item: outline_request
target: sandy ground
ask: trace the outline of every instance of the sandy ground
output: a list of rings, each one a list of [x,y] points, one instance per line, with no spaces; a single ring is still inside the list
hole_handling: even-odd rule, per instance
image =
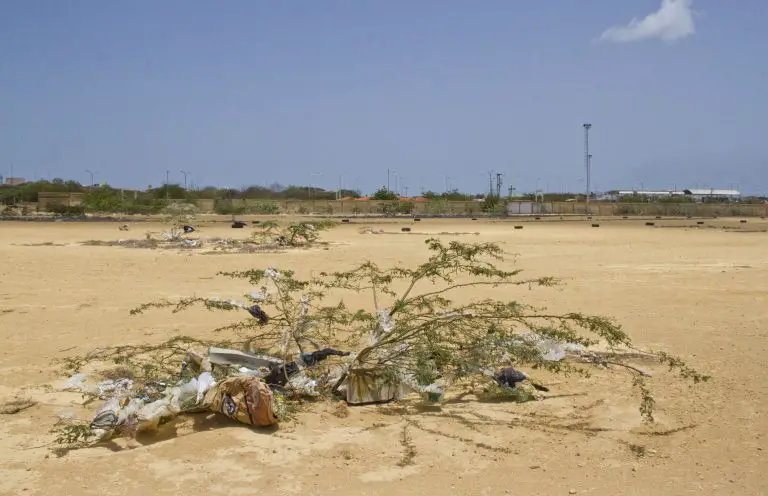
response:
[[[113,247],[83,247],[79,241],[141,237],[144,231],[161,227],[134,223],[127,234],[112,224],[42,223],[0,223],[0,400],[26,395],[40,404],[13,415],[0,415],[0,494],[142,495],[153,494],[463,494],[581,494],[723,494],[746,495],[768,494],[766,439],[768,428],[768,232],[743,232],[768,230],[768,221],[709,220],[707,224],[733,229],[682,228],[696,221],[659,221],[651,228],[638,221],[603,221],[597,230],[588,221],[526,222],[524,230],[512,230],[513,222],[426,219],[420,223],[372,221],[390,232],[411,224],[416,235],[363,235],[360,223],[341,226],[325,235],[330,249],[272,254],[205,255]],[[53,363],[54,359],[117,343],[159,342],[176,333],[207,337],[211,328],[222,324],[222,314],[153,312],[130,317],[129,309],[145,301],[189,295],[239,297],[248,287],[213,275],[218,271],[268,266],[292,268],[303,278],[318,270],[342,269],[368,258],[383,264],[412,264],[424,257],[423,234],[449,231],[480,232],[476,235],[441,235],[447,239],[502,242],[528,276],[552,275],[564,279],[560,289],[505,289],[504,297],[542,305],[554,311],[580,311],[616,316],[639,345],[675,352],[715,377],[712,382],[692,388],[661,371],[651,380],[657,395],[659,425],[651,430],[643,428],[627,374],[598,372],[591,380],[574,377],[549,379],[552,391],[545,401],[523,404],[479,402],[474,396],[455,397],[440,409],[424,409],[409,401],[389,405],[350,408],[346,417],[335,416],[332,405],[320,404],[276,430],[250,429],[217,417],[195,416],[130,450],[119,445],[81,450],[58,456],[51,451],[51,426],[62,412],[88,418],[94,407],[82,408],[80,395],[55,391],[63,382]],[[203,226],[203,235],[247,236],[222,224]],[[415,453],[411,465],[398,466],[404,455],[403,435]]]

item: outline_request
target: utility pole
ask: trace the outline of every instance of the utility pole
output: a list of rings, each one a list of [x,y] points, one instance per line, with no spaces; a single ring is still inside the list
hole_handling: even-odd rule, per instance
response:
[[[590,185],[591,175],[590,166],[591,156],[589,153],[589,131],[592,126],[593,125],[589,123],[585,123],[583,126],[585,134],[585,158],[586,180],[586,208],[588,215],[590,212],[589,206],[590,200]]]
[[[165,193],[166,201],[166,205],[168,204],[169,200],[169,177],[170,171],[166,169]]]
[[[388,167],[387,172],[387,192],[391,191],[390,190],[390,170]]]
[[[493,197],[493,171],[489,171],[489,196],[492,197]]]
[[[496,173],[496,194],[497,198],[501,198],[500,197],[502,182],[502,173]]]

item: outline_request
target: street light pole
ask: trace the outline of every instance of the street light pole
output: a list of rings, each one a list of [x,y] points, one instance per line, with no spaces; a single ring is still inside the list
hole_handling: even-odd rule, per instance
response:
[[[92,189],[94,185],[94,174],[92,171],[88,170],[85,171],[90,175],[90,185]]]
[[[180,169],[179,173],[183,174],[184,178],[184,188],[186,191],[187,187],[187,180],[188,172],[185,171]]]
[[[591,156],[589,153],[589,131],[592,126],[593,125],[589,123],[585,123],[583,126],[585,134],[585,158],[586,180],[586,206],[587,214],[591,213],[590,212],[589,208],[590,198],[590,179],[591,181],[590,172],[590,164]]]

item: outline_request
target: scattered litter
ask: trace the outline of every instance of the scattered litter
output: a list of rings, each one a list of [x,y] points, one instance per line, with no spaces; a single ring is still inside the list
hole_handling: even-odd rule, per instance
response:
[[[188,225],[184,225],[183,228],[184,233],[187,234],[191,233],[196,231],[197,230],[193,227]]]
[[[290,378],[286,384],[286,389],[296,392],[306,396],[317,396],[320,394],[316,389],[318,384],[316,380],[310,378],[303,374],[298,374]]]
[[[262,287],[259,291],[254,291],[248,294],[247,297],[253,301],[263,301],[267,299],[268,297],[268,292],[266,287]]]
[[[344,357],[348,356],[352,353],[340,351],[332,348],[326,348],[313,352],[306,352],[301,354],[301,359],[306,366],[310,366],[315,365],[331,356],[335,356]]]
[[[429,403],[438,403],[443,399],[444,393],[442,384],[438,383],[434,383],[426,386],[420,387],[420,392],[423,399]]]
[[[254,318],[258,320],[260,325],[265,325],[269,322],[269,318],[265,312],[261,308],[259,305],[254,305],[250,307],[249,306],[248,311]]]
[[[508,367],[501,370],[494,378],[500,385],[512,388],[516,387],[516,384],[524,381],[528,378],[526,374],[511,367]]]
[[[216,382],[211,373],[209,372],[204,372],[197,378],[197,395],[196,402],[199,403],[202,401],[205,394]]]
[[[517,389],[518,385],[519,384],[527,381],[538,391],[548,392],[550,390],[544,386],[534,382],[523,372],[517,370],[512,367],[508,367],[501,370],[499,373],[494,376],[494,379],[500,386],[512,389]]]
[[[83,389],[85,380],[87,377],[87,375],[83,373],[76,373],[71,376],[64,385],[62,389],[67,390],[76,390],[80,391]]]
[[[275,414],[273,400],[273,394],[269,387],[260,379],[256,377],[231,377],[211,388],[205,398],[204,403],[210,411],[221,413],[232,419],[245,424],[264,427],[276,424],[278,420]]]
[[[355,369],[349,371],[346,382],[346,400],[349,405],[359,405],[381,403],[388,402],[402,397],[406,395],[408,391],[408,387],[401,382],[387,377],[379,371],[367,369]]]
[[[262,367],[272,368],[282,364],[284,360],[264,355],[258,355],[247,353],[241,351],[222,348],[211,347],[208,351],[208,359],[212,365],[245,367],[252,370],[256,370]]]

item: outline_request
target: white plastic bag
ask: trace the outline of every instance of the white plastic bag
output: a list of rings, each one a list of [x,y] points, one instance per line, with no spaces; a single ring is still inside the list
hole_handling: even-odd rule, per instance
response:
[[[211,373],[209,372],[204,372],[197,378],[197,390],[196,403],[199,404],[201,403],[205,394],[216,382]]]
[[[172,408],[171,402],[167,397],[142,406],[136,413],[137,421],[137,432],[157,430],[161,419],[176,416],[179,412]]]
[[[86,387],[85,382],[87,375],[83,373],[76,373],[70,377],[64,385],[62,390],[69,391],[74,391],[85,392]],[[95,390],[95,386],[91,388]]]
[[[286,388],[296,391],[307,396],[316,396],[320,394],[316,391],[317,382],[304,374],[297,374],[290,378],[287,383]]]
[[[393,320],[388,309],[377,309],[378,318],[380,327],[383,332],[388,333],[393,330],[395,325]]]
[[[196,377],[187,382],[172,388],[169,395],[170,401],[173,408],[179,411],[184,411],[195,407],[197,403],[197,398],[198,382]]]

